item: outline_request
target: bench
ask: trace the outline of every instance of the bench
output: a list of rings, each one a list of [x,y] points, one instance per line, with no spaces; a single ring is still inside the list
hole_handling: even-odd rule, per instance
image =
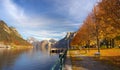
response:
[[[97,56],[95,57],[100,56],[100,52],[95,52],[95,54],[93,55]]]

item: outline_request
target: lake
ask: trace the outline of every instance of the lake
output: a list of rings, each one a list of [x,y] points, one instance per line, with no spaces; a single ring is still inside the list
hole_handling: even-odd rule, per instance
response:
[[[50,70],[51,68],[57,60],[58,59],[58,55],[51,55],[47,52],[43,52],[40,50],[32,49],[26,50],[12,49],[0,49],[0,70]]]

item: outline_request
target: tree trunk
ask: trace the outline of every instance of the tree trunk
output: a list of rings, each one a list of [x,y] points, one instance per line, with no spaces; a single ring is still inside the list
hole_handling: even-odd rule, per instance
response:
[[[113,49],[114,47],[114,39],[111,39],[111,45]]]

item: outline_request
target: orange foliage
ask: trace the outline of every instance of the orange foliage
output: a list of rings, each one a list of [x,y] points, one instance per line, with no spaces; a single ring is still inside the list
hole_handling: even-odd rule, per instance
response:
[[[86,19],[83,23],[83,24],[77,32],[76,36],[74,38],[71,43],[71,45],[76,46],[85,46],[87,44],[93,44],[97,43],[96,40],[97,39],[98,39],[97,41],[106,39],[107,38],[112,39],[110,40],[115,39],[116,36],[120,36],[120,10],[119,12],[120,8],[120,0],[101,0],[93,9],[93,11],[88,15]]]

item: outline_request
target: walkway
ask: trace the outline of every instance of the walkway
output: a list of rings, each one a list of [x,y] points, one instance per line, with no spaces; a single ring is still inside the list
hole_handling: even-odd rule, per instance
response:
[[[114,67],[103,63],[99,61],[97,61],[94,59],[92,58],[94,57],[89,57],[84,55],[78,54],[75,50],[74,54],[70,54],[70,56],[68,56],[65,64],[65,70],[66,70],[120,70],[115,68],[115,69],[114,68]]]
[[[65,64],[64,70],[72,70],[72,65],[69,53],[68,51],[67,54]]]

